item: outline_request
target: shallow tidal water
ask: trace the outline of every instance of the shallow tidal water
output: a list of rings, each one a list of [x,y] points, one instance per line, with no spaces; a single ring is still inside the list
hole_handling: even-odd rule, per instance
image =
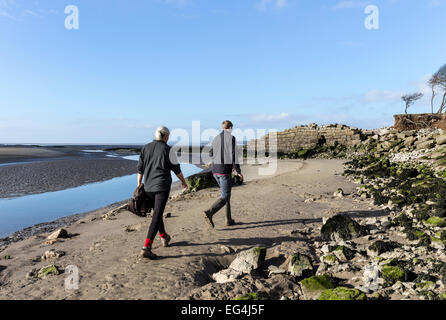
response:
[[[136,174],[127,176],[114,178],[106,181],[89,184],[74,188],[67,189],[59,191],[25,196],[9,199],[0,199],[0,238],[4,237],[14,232],[34,225],[40,223],[52,221],[57,219],[75,214],[92,211],[111,204],[131,198],[133,192],[136,187]],[[199,167],[189,164],[181,164],[182,171],[185,177],[189,176],[202,171]],[[138,156],[123,157],[130,160],[138,160]],[[173,182],[178,181],[175,175],[172,173]]]

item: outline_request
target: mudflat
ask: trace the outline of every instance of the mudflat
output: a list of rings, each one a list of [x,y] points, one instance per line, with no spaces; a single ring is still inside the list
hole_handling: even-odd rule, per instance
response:
[[[4,198],[62,190],[79,186],[89,183],[103,181],[113,178],[137,173],[136,162],[117,157],[108,157],[106,152],[84,152],[85,147],[79,146],[53,147],[13,147],[0,147],[0,198]]]

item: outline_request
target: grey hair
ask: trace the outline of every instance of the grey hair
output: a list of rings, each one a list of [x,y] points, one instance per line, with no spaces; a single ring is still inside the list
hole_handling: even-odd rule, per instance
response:
[[[161,127],[158,127],[155,133],[155,136],[156,140],[163,140],[165,136],[169,136],[170,134],[170,132],[168,128],[164,126],[159,126]]]

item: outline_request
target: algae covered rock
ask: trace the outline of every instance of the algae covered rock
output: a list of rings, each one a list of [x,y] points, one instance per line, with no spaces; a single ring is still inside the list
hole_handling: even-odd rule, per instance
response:
[[[299,277],[307,277],[313,275],[313,267],[312,265],[309,257],[305,255],[298,253],[297,253],[292,256],[290,261],[288,270],[292,276]]]
[[[383,265],[381,270],[382,276],[386,282],[387,285],[392,285],[398,281],[405,282],[414,280],[418,277],[415,273],[410,270],[410,263],[407,261],[393,259],[388,263]]]
[[[321,235],[322,239],[326,241],[331,240],[335,241],[344,240],[349,240],[356,237],[362,236],[367,234],[366,228],[362,226],[358,223],[349,217],[344,215],[338,214],[328,219],[326,223],[322,227],[321,231]]]
[[[322,262],[330,266],[335,265],[339,263],[339,259],[333,254],[330,254],[323,256],[321,259]]]
[[[245,295],[236,297],[232,300],[244,301],[255,300],[268,300],[269,298],[268,294],[262,291],[258,291],[260,292],[253,293],[249,293]]]
[[[59,275],[60,273],[58,269],[55,265],[48,265],[50,266],[46,266],[40,269],[37,275],[38,278],[40,279],[52,274],[53,275]]]
[[[322,292],[318,299],[319,300],[366,300],[366,295],[357,289],[352,289],[344,287],[336,287],[338,288],[330,289],[326,290]]]
[[[433,216],[426,220],[426,222],[427,224],[432,225],[438,227],[445,227],[446,225],[446,219],[444,218]]]
[[[386,241],[378,240],[368,247],[367,252],[369,256],[377,256],[382,254],[383,253],[391,251],[401,246],[399,243],[391,241]]]
[[[338,246],[333,252],[333,253],[340,261],[345,262],[350,260],[354,258],[355,255],[355,251],[345,246],[341,245],[342,246]]]
[[[186,179],[188,184],[189,184],[189,188],[190,192],[196,192],[203,189],[214,187],[218,187],[218,185],[214,177],[213,176],[211,171],[205,171],[194,175],[190,176]]]
[[[324,275],[315,275],[317,276],[312,276],[303,280],[299,282],[301,286],[303,292],[306,299],[316,299],[324,290],[331,289],[335,288],[335,281],[331,277]]]

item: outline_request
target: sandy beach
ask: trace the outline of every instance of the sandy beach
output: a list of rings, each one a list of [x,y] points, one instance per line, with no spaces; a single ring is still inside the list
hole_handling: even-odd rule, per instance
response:
[[[146,236],[151,217],[140,218],[125,210],[103,217],[111,208],[105,208],[92,212],[66,227],[71,237],[48,245],[44,244],[49,233],[45,233],[11,244],[1,252],[1,256],[9,255],[11,259],[0,261],[0,299],[231,299],[239,295],[260,290],[269,292],[270,296],[287,294],[298,295],[291,282],[284,274],[266,279],[249,275],[242,278],[242,284],[217,284],[211,280],[211,274],[227,267],[238,252],[249,247],[261,245],[268,249],[264,269],[271,265],[278,267],[287,265],[286,255],[299,251],[315,258],[314,243],[319,240],[322,218],[342,212],[359,219],[387,215],[386,211],[372,205],[370,199],[364,200],[351,196],[357,185],[343,176],[343,160],[310,159],[305,161],[297,160],[279,160],[277,173],[272,176],[259,176],[257,165],[243,165],[242,170],[245,174],[246,184],[234,188],[231,202],[236,226],[224,227],[224,211],[218,212],[214,219],[216,227],[213,231],[208,229],[201,215],[219,196],[219,190],[215,188],[173,197],[168,203],[165,213],[171,214],[165,220],[167,231],[172,237],[171,247],[163,248],[158,236],[155,241],[153,251],[160,257],[153,261],[138,258],[138,254]],[[79,290],[65,290],[64,282],[67,275],[63,271],[69,264],[78,267],[80,277]],[[62,273],[57,276],[49,276],[38,280],[25,277],[33,269],[37,269],[54,263]],[[49,249],[64,251],[65,255],[55,260],[41,262],[40,257]],[[347,196],[339,198],[332,195],[337,188],[342,188]],[[345,274],[345,283],[354,283],[355,274]]]

